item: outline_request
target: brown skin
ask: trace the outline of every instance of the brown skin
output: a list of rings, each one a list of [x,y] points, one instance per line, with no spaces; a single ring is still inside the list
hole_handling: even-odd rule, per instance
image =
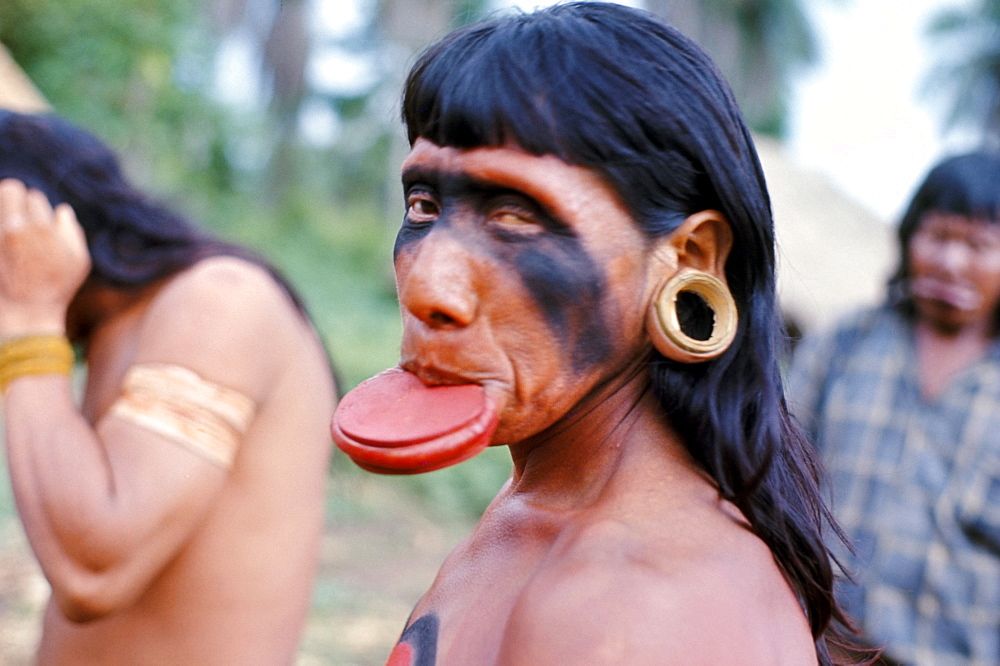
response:
[[[996,334],[996,314],[1000,305],[1000,225],[981,219],[974,219],[952,214],[932,212],[924,216],[909,245],[910,284],[917,317],[915,331],[922,391],[927,399],[935,400],[955,377],[982,358],[994,341]]]
[[[716,488],[690,457],[651,392],[647,363],[651,349],[644,318],[659,285],[681,268],[703,269],[721,278],[732,235],[723,217],[714,211],[692,216],[669,238],[651,242],[642,235],[612,190],[593,172],[549,156],[533,157],[515,147],[461,151],[418,140],[403,167],[408,212],[397,246],[396,273],[404,324],[401,365],[429,383],[481,383],[503,410],[493,443],[510,446],[514,475],[492,503],[471,535],[446,560],[433,584],[414,609],[410,624],[432,614],[439,619],[437,664],[810,664],[817,658],[804,614],[765,544],[753,534],[737,507],[720,499]],[[579,280],[559,311],[548,297],[572,270]],[[606,343],[595,346],[589,336],[602,332]]]
[[[69,378],[56,375],[25,376],[10,383],[5,402],[7,457],[17,504],[32,547],[52,588],[37,660],[42,664],[177,664],[292,663],[306,615],[322,527],[323,493],[331,447],[326,425],[335,399],[325,354],[314,331],[265,271],[236,258],[212,258],[137,294],[89,286],[78,291],[90,267],[86,244],[71,209],[64,204],[53,211],[44,196],[12,180],[0,181],[0,339],[32,333],[64,333],[68,309],[78,318],[97,323],[87,353],[88,377],[81,408],[75,404]],[[180,445],[106,412],[119,393],[121,379],[130,365],[147,362],[176,363],[252,398],[258,408],[231,470],[224,469]]]

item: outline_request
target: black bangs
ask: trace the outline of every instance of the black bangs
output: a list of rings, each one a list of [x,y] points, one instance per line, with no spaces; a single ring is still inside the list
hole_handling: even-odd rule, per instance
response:
[[[525,144],[525,129],[539,124],[538,136],[551,135],[552,128],[545,118],[548,113],[540,107],[544,104],[531,88],[531,81],[521,72],[512,71],[511,60],[505,52],[510,48],[501,41],[488,39],[493,31],[484,27],[467,35],[455,34],[426,53],[410,75],[404,93],[403,116],[411,145],[421,136],[438,145],[467,149],[484,146],[495,147],[511,141]]]
[[[592,168],[604,176],[623,199],[642,229],[652,235],[671,232],[687,214],[720,205],[708,174],[713,153],[728,153],[746,141],[736,105],[712,63],[691,41],[645,12],[603,2],[562,3],[531,14],[516,13],[460,29],[429,48],[414,65],[404,87],[402,113],[411,145],[421,137],[438,145],[466,149],[514,144],[534,155],[552,154],[571,164]]]
[[[1000,155],[983,152],[956,156],[944,161],[930,172],[916,197],[923,211],[936,211],[952,213],[968,217],[980,217],[992,222],[1000,222]]]
[[[932,168],[914,194],[900,222],[898,229],[901,257],[901,266],[890,281],[891,286],[908,277],[908,260],[907,256],[910,239],[922,223],[924,215],[930,212],[949,213],[971,218],[981,218],[994,223],[1000,223],[1000,189],[997,185],[1000,180],[1000,154],[985,152],[974,152],[950,157],[945,159]]]
[[[629,31],[620,30],[622,6],[616,6],[614,16],[607,16],[602,3],[588,3],[584,11],[574,4],[558,5],[531,15],[516,14],[456,31],[424,53],[412,70],[404,88],[403,117],[411,145],[420,136],[438,145],[466,149],[515,143],[531,154],[553,154],[571,163],[592,166],[640,160],[650,141],[663,143],[663,137],[650,130],[658,124],[642,111],[653,112],[661,100],[648,100],[649,83],[634,76],[654,64],[657,54]],[[621,66],[630,59],[641,65],[634,68]]]
[[[422,137],[438,145],[460,148],[493,147],[514,143],[532,154],[552,154],[565,158],[559,122],[564,104],[554,103],[561,94],[576,94],[572,91],[559,91],[558,80],[573,77],[571,62],[556,63],[551,52],[559,38],[549,26],[527,23],[516,16],[504,22],[480,25],[454,33],[425,53],[410,74],[404,90],[403,117],[411,144]]]

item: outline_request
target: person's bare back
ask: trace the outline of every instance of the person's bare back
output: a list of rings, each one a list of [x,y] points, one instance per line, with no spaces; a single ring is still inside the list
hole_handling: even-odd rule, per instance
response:
[[[331,449],[327,420],[337,400],[331,366],[319,337],[293,290],[261,256],[208,235],[129,185],[110,150],[92,136],[57,117],[8,114],[0,116],[0,387],[4,400],[8,467],[18,510],[31,547],[52,589],[37,657],[39,664],[292,664],[306,618],[323,525],[324,492]],[[70,377],[74,356],[71,341],[78,344],[87,366],[81,400]]]
[[[83,624],[67,620],[54,600],[47,611],[39,662],[64,664],[291,663],[304,622],[316,565],[329,446],[326,420],[333,398],[325,355],[313,329],[295,310],[273,280],[259,268],[236,258],[207,259],[169,282],[152,297],[96,333],[90,353],[100,362],[91,364],[84,414],[106,433],[128,426],[99,423],[118,393],[124,369],[149,359],[174,360],[253,392],[257,414],[226,477],[211,469],[211,504],[200,506],[185,543],[151,578],[134,604],[111,608]],[[157,465],[174,465],[173,458],[188,458],[178,465],[211,466],[172,441],[140,444],[162,447]],[[260,369],[248,369],[246,359],[255,359]],[[168,473],[146,483],[167,483]],[[180,327],[195,335],[189,340]]]

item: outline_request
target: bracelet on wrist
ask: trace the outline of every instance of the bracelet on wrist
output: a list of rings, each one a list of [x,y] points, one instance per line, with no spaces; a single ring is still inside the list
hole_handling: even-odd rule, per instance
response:
[[[58,335],[28,335],[0,342],[0,392],[5,392],[10,382],[22,376],[35,375],[58,374],[67,375],[71,373],[75,358],[72,347],[66,337]]]

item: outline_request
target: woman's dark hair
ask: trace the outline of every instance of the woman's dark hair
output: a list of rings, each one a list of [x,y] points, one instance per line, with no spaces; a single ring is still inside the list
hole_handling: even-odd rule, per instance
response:
[[[266,269],[284,289],[300,312],[305,313],[301,301],[281,275],[263,258],[247,249],[218,239],[203,231],[133,187],[123,174],[116,155],[95,136],[54,115],[32,115],[0,110],[0,178],[15,178],[44,193],[52,205],[67,203],[72,207],[85,233],[92,264],[88,282],[126,290],[141,288],[189,267],[206,257],[226,255],[243,258]]]
[[[784,399],[778,361],[785,342],[776,301],[774,236],[769,197],[755,148],[729,87],[705,53],[690,40],[651,14],[610,3],[580,2],[556,5],[530,14],[515,13],[463,28],[430,47],[413,66],[405,86],[402,112],[411,144],[421,137],[438,145],[467,149],[513,143],[534,155],[553,154],[568,163],[593,169],[611,185],[649,238],[671,234],[687,216],[707,208],[723,211],[733,230],[734,242],[725,270],[741,318],[735,341],[719,359],[699,364],[675,363],[654,352],[651,369],[654,391],[693,456],[715,480],[722,496],[734,502],[771,550],[807,613],[821,663],[831,663],[825,640],[832,621],[848,625],[832,594],[834,572],[823,536],[824,525],[840,535],[818,491],[818,470],[809,444],[789,416]]]
[[[908,316],[913,316],[913,308],[908,296],[907,284],[910,276],[908,253],[909,245],[913,236],[919,228],[926,214],[936,212],[984,220],[991,223],[1000,223],[1000,154],[987,152],[974,152],[945,158],[932,168],[914,193],[897,229],[899,260],[898,268],[889,281],[889,300]],[[1000,310],[996,320],[1000,327]]]

